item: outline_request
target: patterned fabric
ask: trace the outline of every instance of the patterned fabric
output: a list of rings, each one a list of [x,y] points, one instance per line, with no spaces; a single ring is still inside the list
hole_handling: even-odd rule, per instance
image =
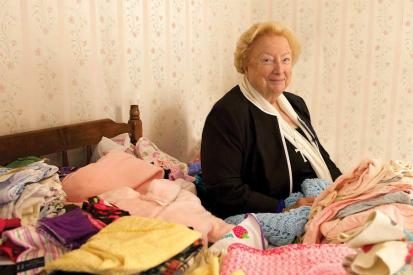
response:
[[[198,239],[192,244],[184,250],[172,258],[157,266],[151,269],[139,274],[146,275],[153,275],[157,274],[166,275],[172,275],[183,272],[188,269],[190,265],[190,261],[200,252],[203,246],[202,239]]]
[[[7,203],[11,201],[17,200],[20,195],[23,191],[26,184],[38,182],[51,176],[58,171],[58,167],[44,163],[44,161],[38,161],[21,168],[12,168],[0,171],[0,204]]]
[[[231,244],[235,243],[239,243],[258,249],[266,249],[267,245],[267,242],[264,237],[262,229],[259,223],[255,214],[249,213],[245,215],[245,219],[230,231],[224,235],[223,235],[221,239],[214,243],[209,249],[213,254],[217,255],[226,254],[228,248]]]
[[[188,168],[186,164],[167,154],[163,152],[151,141],[145,137],[141,137],[136,144],[135,150],[137,156],[147,162],[152,164],[165,170],[169,170],[169,179],[174,180],[178,178],[182,178],[187,181],[193,182],[195,179],[191,176],[188,175]]]
[[[405,233],[408,235],[410,235],[408,248],[408,252],[405,258],[405,263],[403,267],[395,274],[398,275],[404,275],[413,274],[413,236],[411,233],[407,232]]]
[[[230,275],[235,271],[240,270],[249,275],[295,274],[318,274],[341,275],[345,275],[346,273],[341,264],[345,256],[350,254],[354,254],[353,250],[344,245],[322,244],[314,244],[308,245],[298,244],[294,244],[267,250],[259,250],[240,244],[232,244],[228,250],[228,254],[224,257],[221,269],[221,275]]]
[[[360,274],[370,275],[381,274],[413,274],[408,272],[412,270],[412,260],[413,250],[412,245],[413,237],[411,233],[403,229],[401,225],[397,223],[380,211],[374,211],[368,217],[363,227],[349,234],[341,233],[339,239],[344,241],[350,247],[358,248],[356,256],[352,260],[350,266],[353,273]]]
[[[105,223],[105,224],[109,224],[115,220],[123,216],[129,216],[130,213],[119,208],[112,204],[105,201],[97,196],[90,198],[82,204],[82,209],[91,214],[95,218]]]
[[[44,262],[47,263],[56,259],[63,255],[66,250],[59,247],[43,236],[37,232],[33,226],[24,226],[11,230],[5,231],[2,237],[3,241],[6,240],[12,242],[14,245],[22,248],[22,251],[19,251],[16,256],[16,263],[20,263],[26,261],[32,260],[38,258],[44,257]],[[41,271],[43,267],[36,267],[21,273],[26,275],[37,274]]]
[[[62,189],[60,181],[56,173],[49,177],[39,182],[29,184],[24,186],[23,190],[18,199],[7,203],[0,206],[0,217],[5,218],[13,218],[15,217],[20,218],[23,225],[36,224],[38,219],[45,217],[51,217],[63,214],[65,213],[64,207],[64,203],[66,200],[66,194]]]
[[[54,175],[37,183],[33,183],[26,185],[18,200],[14,201],[13,217],[17,217],[21,219],[21,224],[26,225],[31,224],[35,225],[39,219],[47,217],[53,217],[61,215],[65,213],[64,206],[66,199],[66,195],[62,188],[58,175],[55,173]]]

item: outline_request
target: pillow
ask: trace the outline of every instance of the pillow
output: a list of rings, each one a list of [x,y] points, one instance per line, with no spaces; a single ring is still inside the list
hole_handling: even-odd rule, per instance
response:
[[[134,154],[133,149],[134,149],[134,145],[130,143],[130,138],[128,133],[124,133],[110,139],[106,137],[102,137],[100,141],[95,148],[90,161],[95,162],[99,159],[105,155],[110,151],[114,150],[118,150],[126,152],[131,152],[129,153]]]

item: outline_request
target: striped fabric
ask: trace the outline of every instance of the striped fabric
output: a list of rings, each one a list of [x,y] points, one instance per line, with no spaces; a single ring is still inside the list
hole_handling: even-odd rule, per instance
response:
[[[44,257],[44,262],[46,263],[56,259],[65,253],[66,251],[60,247],[56,246],[55,244],[48,240],[36,231],[35,227],[31,226],[23,226],[21,227],[3,232],[2,237],[3,241],[7,239],[11,241],[16,245],[17,245],[22,247],[26,249],[17,257],[16,264],[26,261],[42,257]],[[38,267],[25,271],[19,272],[16,274],[33,275],[39,273],[44,267]]]

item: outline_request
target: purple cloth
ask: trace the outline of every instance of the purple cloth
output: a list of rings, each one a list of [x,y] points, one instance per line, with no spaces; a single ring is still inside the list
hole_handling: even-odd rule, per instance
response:
[[[193,176],[202,172],[201,167],[201,162],[197,161],[198,162],[193,162],[188,164],[188,175]]]
[[[64,178],[65,177],[70,174],[76,171],[77,169],[78,171],[78,167],[73,167],[63,166],[65,167],[60,167],[58,171],[60,181],[61,179],[61,182]]]
[[[88,240],[88,239],[99,231],[88,219],[80,208],[77,208],[60,216],[55,217],[51,218],[44,218],[38,221],[39,226],[38,228],[39,232],[49,239],[56,241],[66,248],[70,249],[74,249],[79,247]]]

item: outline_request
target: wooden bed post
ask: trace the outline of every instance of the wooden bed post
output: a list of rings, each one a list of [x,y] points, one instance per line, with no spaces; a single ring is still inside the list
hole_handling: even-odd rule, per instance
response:
[[[139,107],[138,105],[131,105],[130,108],[130,114],[129,118],[128,123],[131,127],[131,133],[130,131],[131,138],[131,142],[132,144],[136,144],[138,137],[139,139],[142,135],[142,122],[140,118],[140,114]]]

